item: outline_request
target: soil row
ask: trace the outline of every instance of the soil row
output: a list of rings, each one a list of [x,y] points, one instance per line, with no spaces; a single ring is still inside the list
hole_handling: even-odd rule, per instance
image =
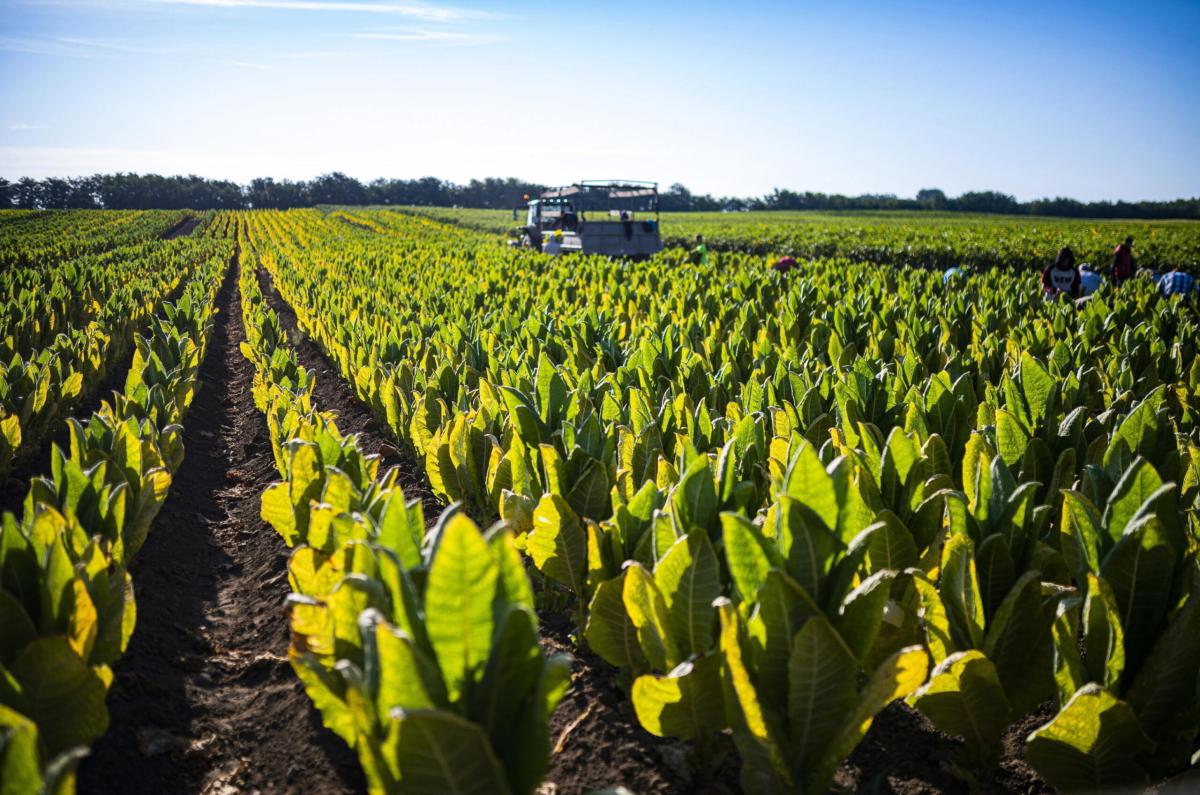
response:
[[[356,758],[340,739],[325,729],[287,661],[288,631],[283,604],[289,590],[286,574],[287,550],[279,536],[259,519],[259,496],[276,477],[266,425],[251,399],[252,368],[239,349],[243,334],[236,265],[228,271],[217,301],[218,315],[194,402],[185,421],[186,454],[164,506],[131,569],[138,601],[137,627],[127,651],[115,669],[115,681],[108,697],[111,727],[80,768],[79,785],[83,793],[196,793],[277,792],[360,793],[366,788]]]

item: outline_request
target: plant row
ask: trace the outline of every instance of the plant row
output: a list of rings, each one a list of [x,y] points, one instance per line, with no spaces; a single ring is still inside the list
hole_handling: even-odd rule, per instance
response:
[[[0,210],[0,269],[19,267],[51,268],[64,261],[121,247],[150,242],[161,237],[188,217],[189,213],[168,210],[108,211],[38,211]]]
[[[511,532],[501,525],[484,532],[460,510],[448,509],[428,536],[420,501],[406,501],[394,470],[381,473],[378,457],[364,454],[355,436],[341,435],[332,416],[313,407],[313,375],[298,363],[276,314],[265,305],[252,254],[243,248],[240,282],[247,340],[241,348],[256,370],[252,395],[266,417],[280,480],[262,495],[262,516],[289,545],[291,663],[328,727],[356,751],[372,792],[440,793],[447,792],[531,793],[543,779],[549,755],[548,719],[569,681],[569,659],[544,656],[539,647],[533,595]]]
[[[223,261],[229,254],[215,241],[182,240],[148,243],[77,258],[48,269],[7,269],[0,277],[0,477],[6,476],[15,458],[34,451],[85,396],[94,393],[118,362],[125,360],[133,347],[135,334],[169,297],[177,294],[193,273]]]
[[[70,449],[52,448],[50,474],[32,479],[21,517],[6,512],[0,522],[0,776],[3,793],[73,793],[75,767],[109,725],[105,699],[113,677],[111,665],[123,654],[135,627],[136,607],[128,565],[146,538],[184,455],[182,422],[195,392],[197,375],[213,325],[215,296],[228,260],[212,256],[200,262],[179,300],[165,305],[143,333],[135,334],[133,360],[124,388],[84,422],[69,418]]]

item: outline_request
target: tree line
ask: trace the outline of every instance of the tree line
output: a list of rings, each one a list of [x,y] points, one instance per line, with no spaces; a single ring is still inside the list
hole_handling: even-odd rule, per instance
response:
[[[0,177],[0,206],[33,209],[232,209],[309,207],[322,204],[458,206],[476,208],[511,209],[522,205],[525,195],[535,195],[546,186],[513,178],[473,179],[463,185],[432,177],[413,179],[378,179],[365,183],[337,171],[304,181],[257,178],[246,184],[200,177],[121,173],[74,178],[22,178],[12,183]],[[953,198],[936,188],[922,189],[912,199],[891,194],[842,195],[776,189],[763,197],[723,197],[693,193],[677,182],[660,193],[660,208],[665,211],[816,210],[912,210],[1039,215],[1078,218],[1200,219],[1200,198],[1133,202],[1084,202],[1064,197],[1020,202],[1010,195],[994,191],[967,192]]]

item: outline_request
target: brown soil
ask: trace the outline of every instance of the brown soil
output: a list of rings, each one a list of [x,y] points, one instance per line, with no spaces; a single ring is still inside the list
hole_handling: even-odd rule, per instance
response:
[[[1050,705],[1045,705],[1011,725],[1002,740],[1002,756],[999,765],[985,771],[972,771],[962,768],[959,757],[962,741],[939,731],[920,713],[901,701],[896,701],[878,715],[864,739],[841,767],[835,777],[834,789],[846,792],[896,793],[904,795],[933,795],[937,793],[1048,793],[1054,791],[1024,762],[1024,738],[1054,715]]]
[[[232,268],[219,295],[217,323],[200,376],[200,386],[185,424],[186,459],[175,477],[168,500],[131,568],[138,599],[138,623],[128,651],[117,665],[108,701],[112,725],[80,768],[79,784],[84,793],[205,793],[262,792],[354,793],[366,788],[354,754],[322,722],[287,662],[288,630],[282,603],[289,591],[286,575],[287,550],[278,535],[259,519],[259,494],[276,478],[265,422],[250,398],[252,369],[237,347],[243,336],[236,268]]]
[[[564,616],[545,615],[541,617],[542,647],[547,653],[572,655],[572,686],[552,716],[550,730],[553,753],[541,793],[548,795],[579,795],[620,785],[638,794],[692,793],[719,795],[738,792],[736,758],[726,737],[719,744],[727,753],[704,760],[709,769],[704,771],[689,743],[655,737],[638,724],[627,689],[620,687],[618,671],[591,653],[580,650],[570,637],[571,623]]]
[[[162,239],[168,240],[191,235],[201,221],[200,217],[196,216],[188,216],[162,235]]]

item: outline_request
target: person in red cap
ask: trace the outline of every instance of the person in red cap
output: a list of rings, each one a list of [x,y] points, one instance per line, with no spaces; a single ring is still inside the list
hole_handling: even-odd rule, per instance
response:
[[[777,272],[785,274],[798,269],[799,265],[793,257],[789,255],[785,255],[777,260],[771,267]]]
[[[1133,236],[1127,236],[1123,242],[1115,248],[1113,256],[1111,275],[1114,284],[1119,284],[1134,276],[1135,272],[1132,257]]]

